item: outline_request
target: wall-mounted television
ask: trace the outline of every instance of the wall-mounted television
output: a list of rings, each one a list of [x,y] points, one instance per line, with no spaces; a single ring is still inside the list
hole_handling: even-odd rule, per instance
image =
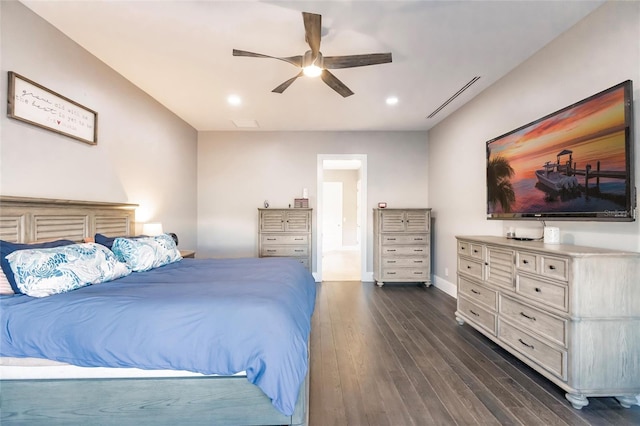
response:
[[[486,142],[487,186],[487,219],[520,219],[634,221],[636,213],[636,190],[634,184],[632,82],[628,80],[496,138]]]

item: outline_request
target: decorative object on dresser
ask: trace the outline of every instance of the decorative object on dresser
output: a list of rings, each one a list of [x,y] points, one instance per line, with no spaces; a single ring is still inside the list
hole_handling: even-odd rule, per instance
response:
[[[458,269],[458,299],[456,318],[460,326],[466,322],[567,392],[565,397],[578,410],[589,403],[587,397],[614,396],[625,408],[636,403],[636,396],[640,394],[640,312],[640,253],[558,244],[549,245],[538,241],[521,242],[499,237],[466,237],[457,237]]]
[[[431,286],[430,228],[431,216],[431,209],[425,208],[394,209],[386,208],[374,208],[374,279],[378,286],[383,286],[385,282],[422,282],[427,286]]]
[[[306,198],[295,198],[294,201],[294,207],[297,208],[309,208],[309,200]]]
[[[312,209],[308,208],[282,209],[259,209],[259,228],[258,249],[259,257],[291,257],[299,260],[310,272],[312,265],[311,233],[312,225]]]

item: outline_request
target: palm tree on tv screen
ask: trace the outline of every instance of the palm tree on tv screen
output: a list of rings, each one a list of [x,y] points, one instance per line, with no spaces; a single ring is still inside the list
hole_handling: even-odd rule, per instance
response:
[[[500,155],[490,159],[487,166],[487,180],[488,200],[494,210],[498,202],[502,208],[503,212],[507,213],[511,212],[511,208],[515,201],[515,194],[510,179],[515,173],[508,160]]]

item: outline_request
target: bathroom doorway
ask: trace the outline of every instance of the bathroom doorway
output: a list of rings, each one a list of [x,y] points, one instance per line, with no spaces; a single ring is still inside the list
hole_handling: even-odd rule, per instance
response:
[[[366,156],[360,155],[318,155],[318,181],[319,185],[318,218],[319,230],[317,267],[322,281],[361,281],[366,269],[365,255],[366,251],[366,238],[363,238],[363,229],[366,230],[366,217],[363,221],[362,213],[364,180],[366,176]]]

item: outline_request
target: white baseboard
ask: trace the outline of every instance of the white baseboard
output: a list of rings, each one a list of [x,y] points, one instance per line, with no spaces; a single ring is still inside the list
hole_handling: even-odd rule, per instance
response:
[[[453,283],[438,276],[434,275],[433,278],[433,283],[435,287],[443,291],[453,297],[457,299],[457,286]]]

